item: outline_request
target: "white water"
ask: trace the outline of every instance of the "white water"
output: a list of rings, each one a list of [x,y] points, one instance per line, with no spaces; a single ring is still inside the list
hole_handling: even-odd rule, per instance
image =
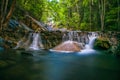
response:
[[[92,33],[92,35],[88,35],[89,39],[89,43],[85,45],[85,49],[81,50],[80,54],[83,54],[81,53],[86,54],[90,53],[94,53],[97,52],[93,49],[95,40],[97,38],[96,34],[97,35],[96,33]]]
[[[38,50],[43,49],[43,46],[41,38],[39,33],[33,33],[33,39],[32,43],[29,47],[28,50]]]
[[[69,33],[63,35],[63,42],[67,43],[66,42],[69,42],[70,45],[70,42],[69,41],[73,41],[79,43],[80,49],[82,50],[79,52],[80,54],[83,53],[83,54],[86,54],[86,53],[92,53],[96,51],[93,49],[94,43],[96,38],[98,37],[96,36],[97,34],[93,32],[91,32],[87,34],[87,33],[85,33],[81,35],[78,35],[78,33],[74,31],[70,31]],[[65,53],[68,53],[72,51],[62,51],[62,50],[61,51],[57,51],[57,52],[65,52]],[[56,51],[51,49],[51,48],[50,51]],[[80,41],[80,39],[83,41]],[[87,41],[88,41],[88,42]],[[86,42],[87,42],[87,43]],[[66,46],[67,46],[67,45]],[[69,46],[68,46],[69,47]]]
[[[94,42],[97,37],[95,36],[98,35],[94,32],[89,32],[91,33],[87,34],[77,35],[79,34],[75,31],[72,31],[68,32],[68,33],[63,35],[63,39],[62,40],[63,42],[68,41],[75,41],[80,43],[82,47],[83,45],[84,47],[86,49],[92,49],[93,47]],[[86,46],[84,46],[84,45],[85,45]]]
[[[35,50],[39,50],[40,49],[38,45],[39,38],[39,34],[35,33],[33,33],[33,41],[29,48],[30,49]]]
[[[29,43],[30,43],[32,37],[32,33],[29,34],[29,35],[26,36],[26,35],[20,41],[18,41],[17,46],[14,48],[13,49],[17,49],[21,47],[23,48],[24,47],[25,48],[28,47]],[[25,40],[26,38],[27,37],[27,40]],[[28,36],[28,37],[27,36]],[[25,40],[25,41],[24,40]]]
[[[85,45],[85,49],[92,49],[95,41],[96,37],[90,37],[89,39],[89,43]]]
[[[91,37],[88,44],[85,45],[85,49],[81,50],[80,54],[81,53],[85,54],[88,53],[94,53],[95,51],[93,48],[93,47],[96,37]]]
[[[62,41],[65,42],[63,41],[68,41],[68,40],[72,41],[76,41],[79,42],[80,40],[79,41],[79,36],[77,32],[75,31],[71,31],[63,35]]]
[[[88,44],[86,44],[84,49],[83,49],[79,52],[77,53],[84,54],[96,53],[96,50],[93,49],[93,47],[95,40],[97,37],[91,36]],[[51,49],[49,50],[52,51],[64,53],[71,53],[75,51],[59,51]],[[72,41],[66,41],[64,42],[68,44],[69,43],[70,45]],[[81,43],[80,44],[81,46]]]
[[[79,52],[82,53],[87,53],[93,51],[94,51],[93,47],[95,39],[97,38],[96,35],[96,33],[92,33],[89,35],[90,34],[85,35],[84,34],[82,35],[78,35],[78,33],[74,31],[72,31],[66,34],[64,34],[63,38],[63,42],[69,41],[73,41],[79,43],[81,51]],[[14,49],[16,49],[22,46],[22,48],[25,48],[27,50],[38,50],[43,49],[42,41],[40,35],[40,33],[30,33],[28,38],[25,38],[28,40],[24,42],[25,41],[20,41],[16,48]],[[89,39],[88,44],[85,44],[84,42],[85,42],[86,38],[89,38],[88,41]],[[80,38],[83,38],[84,37],[83,41],[84,40],[83,42],[82,42],[81,43]],[[61,52],[63,52],[62,50]]]
[[[26,36],[21,40],[19,41],[17,45],[14,49],[23,48],[26,50],[39,50],[44,48],[42,42],[41,38],[39,33],[30,33],[27,39]],[[26,41],[23,40],[26,39]]]

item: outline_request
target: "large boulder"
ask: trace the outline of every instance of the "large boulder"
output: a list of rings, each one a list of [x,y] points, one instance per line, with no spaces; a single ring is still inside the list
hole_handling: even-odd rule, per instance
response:
[[[53,48],[53,50],[58,51],[66,51],[75,52],[79,52],[81,49],[80,44],[78,42],[72,41],[66,41],[64,42],[63,42],[57,46]]]

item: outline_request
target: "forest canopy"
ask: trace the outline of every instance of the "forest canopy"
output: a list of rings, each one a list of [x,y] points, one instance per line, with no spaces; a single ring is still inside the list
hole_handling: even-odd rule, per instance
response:
[[[20,21],[24,20],[25,16],[25,15],[29,15],[38,20],[39,21],[43,22],[46,24],[51,21],[53,22],[55,28],[65,28],[75,30],[79,30],[96,31],[100,30],[115,31],[120,31],[120,10],[120,0],[0,0],[1,9],[0,12],[1,12],[0,14],[1,26],[0,24],[1,29],[9,23],[7,22],[11,19],[14,19]]]

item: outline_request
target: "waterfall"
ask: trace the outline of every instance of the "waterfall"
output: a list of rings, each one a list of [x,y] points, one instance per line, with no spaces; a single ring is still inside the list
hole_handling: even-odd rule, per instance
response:
[[[42,42],[41,38],[40,33],[29,33],[29,34],[24,36],[24,38],[21,38],[23,39],[19,41],[17,45],[14,49],[17,49],[22,48],[26,50],[39,50],[44,48]],[[28,37],[27,38],[27,36],[28,36]]]
[[[39,38],[39,34],[37,33],[33,33],[33,40],[31,45],[30,45],[29,49],[38,50],[39,50],[38,42]]]
[[[75,31],[71,31],[69,32],[64,34],[62,39],[63,43],[65,41],[71,40],[69,41],[75,41],[79,42],[80,40],[79,41],[79,36],[77,32]]]
[[[84,47],[86,49],[92,49],[94,44],[94,42],[98,35],[96,32],[79,32],[75,31],[71,31],[69,32],[64,34],[63,37],[62,41],[64,42],[67,41],[75,41],[79,43],[80,43],[81,47],[83,48]],[[78,35],[78,33],[79,33],[79,34]]]
[[[32,43],[28,49],[33,50],[39,50],[43,48],[43,46],[41,42],[42,42],[40,36],[40,34],[38,33],[33,33],[33,39]]]
[[[89,39],[89,43],[85,45],[85,49],[92,49],[94,45],[95,39],[97,38],[97,34],[93,32],[92,31],[91,35],[88,35]]]
[[[81,50],[80,54],[87,54],[92,53],[96,53],[96,50],[93,49],[94,44],[95,40],[98,36],[98,34],[93,32],[90,32],[88,35],[89,40],[88,44],[85,44],[85,48],[82,50]]]
[[[68,53],[68,51],[73,52],[71,51],[75,52],[73,51],[78,52],[85,54],[83,53],[90,53],[95,51],[93,48],[96,37],[97,39],[98,34],[95,32],[87,32],[83,31],[85,32],[70,31],[71,32],[64,33],[63,36],[62,40],[63,42],[57,46],[52,49],[49,50],[54,51],[58,51],[62,52],[60,51],[65,52],[67,51]]]
[[[28,47],[32,39],[32,33],[28,33],[30,34],[26,34],[20,41],[19,40],[16,47],[12,49],[26,48]]]
[[[96,37],[90,37],[89,39],[89,43],[85,45],[85,49],[92,49],[93,48]]]

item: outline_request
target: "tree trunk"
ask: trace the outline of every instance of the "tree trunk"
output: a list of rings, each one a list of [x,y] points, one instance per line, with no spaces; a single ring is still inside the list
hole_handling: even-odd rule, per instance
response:
[[[3,24],[3,23],[5,20],[6,12],[7,12],[8,0],[6,0],[2,3],[4,3],[3,6],[2,10],[3,8],[2,13],[2,18],[1,23]],[[2,26],[3,26],[3,25],[2,25]]]
[[[1,4],[0,5],[1,5],[0,10],[1,8],[0,13],[0,30],[2,30],[3,22],[3,12],[5,0],[2,0]]]
[[[2,13],[0,9],[0,31],[2,27],[2,18],[1,13]],[[1,6],[0,8],[1,10]]]
[[[12,3],[12,4],[8,13],[4,22],[4,27],[6,27],[11,17],[15,7],[16,1],[17,0],[13,0]]]
[[[92,15],[92,1],[90,0],[89,4],[90,12],[90,16],[89,14],[90,18],[90,30],[91,32],[91,27],[92,23],[91,25],[92,20],[91,22],[92,18],[91,15],[92,17],[91,13]]]
[[[105,30],[104,29],[104,24],[105,12],[105,0],[100,0],[99,5],[100,16],[101,22],[101,31]]]
[[[78,7],[79,11],[78,9],[79,13],[78,11],[79,15],[79,20],[80,18],[79,22],[79,26],[80,26],[84,17],[84,9],[82,5],[83,1],[84,0],[81,1],[79,0],[78,5]]]
[[[70,20],[72,17],[72,11],[71,7],[69,8],[68,9],[68,23],[69,21],[68,25],[70,28]]]
[[[117,0],[118,6],[118,14],[117,18],[118,24],[118,30],[119,32],[119,28],[120,18],[119,20],[120,16],[119,5],[119,0]]]
[[[103,8],[104,10],[103,6],[104,8],[103,1],[104,0],[101,0],[101,30],[103,31],[104,26],[103,15]]]
[[[11,17],[15,7],[16,1],[17,0],[12,0],[12,2],[11,6],[8,6],[8,3],[11,1],[9,0],[3,0],[1,1],[1,5],[0,10],[1,8],[0,13],[0,30],[2,31],[4,27],[5,29]],[[10,10],[8,12],[7,8],[10,7]]]
[[[5,17],[7,10],[7,8],[9,0],[6,0],[5,4],[4,13],[3,12],[4,16],[2,17]]]
[[[106,0],[104,0],[103,5],[103,28],[102,28],[104,31],[105,27],[105,15],[106,7],[105,9],[106,4]]]

